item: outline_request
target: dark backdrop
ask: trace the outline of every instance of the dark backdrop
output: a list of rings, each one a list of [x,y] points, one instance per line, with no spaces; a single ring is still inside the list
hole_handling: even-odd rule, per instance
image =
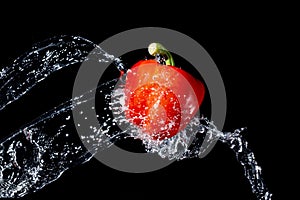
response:
[[[278,197],[281,185],[275,181],[283,177],[277,164],[283,160],[277,147],[280,142],[276,138],[283,128],[279,126],[280,120],[280,112],[284,109],[280,106],[282,89],[281,83],[284,76],[276,66],[276,42],[272,38],[273,29],[265,21],[248,18],[241,20],[228,20],[208,22],[204,20],[195,21],[193,25],[179,21],[169,22],[161,21],[140,23],[132,21],[120,22],[103,22],[107,19],[96,20],[91,23],[69,19],[65,20],[52,20],[47,18],[43,23],[28,20],[25,26],[20,20],[9,23],[5,20],[0,38],[1,60],[1,67],[10,64],[15,58],[29,49],[35,43],[60,34],[80,35],[98,44],[110,36],[125,30],[132,28],[147,26],[157,26],[177,30],[193,38],[205,48],[217,65],[223,78],[227,94],[227,116],[225,125],[223,130],[230,131],[242,127],[248,127],[246,138],[249,142],[263,171],[264,178],[271,191]],[[146,197],[156,199],[166,198],[170,199],[182,196],[186,199],[255,199],[251,192],[250,186],[244,176],[242,168],[237,162],[233,153],[226,145],[219,142],[205,159],[192,159],[176,162],[165,168],[154,172],[142,174],[135,174],[120,172],[106,166],[94,159],[87,163],[68,170],[56,181],[48,185],[43,189],[33,194],[29,194],[26,198],[31,199],[42,199],[75,198],[79,197],[83,199],[100,198],[123,198],[142,199]],[[1,114],[1,137],[13,131],[71,96],[72,82],[76,73],[70,74],[69,70],[63,70],[49,79],[47,84],[43,83],[26,96],[21,103],[11,104],[10,107],[16,106],[17,111],[6,115]]]

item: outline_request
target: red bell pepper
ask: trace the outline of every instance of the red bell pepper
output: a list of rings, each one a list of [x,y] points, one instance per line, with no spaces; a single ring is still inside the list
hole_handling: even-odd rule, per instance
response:
[[[186,127],[186,126],[197,112],[204,98],[205,90],[203,83],[185,71],[177,67],[168,65],[163,65],[154,60],[142,60],[133,65],[130,70],[128,70],[126,78],[125,93],[126,98],[125,103],[127,107],[126,117],[131,123],[139,128],[145,133],[150,135],[153,140],[162,140],[173,136]],[[168,51],[167,58],[167,64],[175,64]],[[161,45],[159,49],[160,50],[166,51]]]

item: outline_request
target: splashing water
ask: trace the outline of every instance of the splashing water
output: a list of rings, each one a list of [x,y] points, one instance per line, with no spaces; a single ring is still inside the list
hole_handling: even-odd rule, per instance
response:
[[[81,112],[82,108],[95,98],[91,90],[66,102],[39,117],[4,139],[0,140],[0,197],[20,197],[40,189],[59,178],[62,173],[71,167],[88,161],[97,152],[110,146],[115,141],[122,138],[121,135],[142,140],[147,152],[152,153],[158,153],[162,158],[179,160],[187,158],[198,158],[208,147],[201,146],[205,134],[209,136],[208,145],[218,140],[228,144],[231,149],[235,152],[237,159],[244,168],[245,174],[251,185],[252,191],[259,200],[271,200],[271,194],[266,187],[261,175],[261,169],[256,162],[253,152],[248,148],[248,144],[240,133],[244,130],[239,128],[233,132],[221,132],[209,119],[196,117],[192,119],[186,128],[173,137],[162,141],[152,140],[147,134],[143,134],[139,129],[132,128],[111,133],[112,126],[117,126],[115,122],[126,124],[131,123],[123,117],[126,109],[124,105],[124,86],[113,90],[118,80],[114,79],[98,86],[95,92],[105,99],[104,110],[110,110],[114,116],[113,121],[104,113],[97,116],[101,125],[99,129],[90,125],[90,132],[80,138],[74,137],[75,129],[72,117],[72,112],[76,107],[76,111]],[[32,50],[15,60],[12,65],[4,68],[0,71],[0,111],[9,104],[17,100],[32,88],[53,73],[61,69],[86,60],[89,53],[92,49],[98,62],[113,62],[119,70],[124,70],[124,66],[119,59],[109,54],[90,41],[81,37],[63,36],[53,38],[33,46]],[[82,141],[92,143],[93,148],[88,150],[83,146]]]

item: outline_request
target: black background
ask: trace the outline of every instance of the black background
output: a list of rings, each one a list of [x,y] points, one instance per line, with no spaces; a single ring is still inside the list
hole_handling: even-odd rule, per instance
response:
[[[279,135],[284,129],[281,125],[284,120],[280,117],[285,115],[286,108],[282,106],[283,97],[288,98],[288,92],[284,91],[285,74],[281,68],[281,51],[277,48],[283,40],[277,32],[276,20],[269,18],[255,18],[244,16],[208,21],[204,18],[194,21],[190,26],[187,19],[183,21],[150,20],[142,22],[136,22],[132,20],[120,21],[108,20],[108,17],[94,15],[76,20],[75,16],[58,17],[54,19],[50,17],[45,18],[43,23],[35,21],[34,15],[26,15],[15,21],[3,20],[0,41],[1,57],[1,66],[9,65],[17,57],[29,49],[35,43],[53,36],[64,34],[79,35],[97,43],[115,34],[128,29],[146,26],[155,26],[173,29],[181,32],[193,38],[205,48],[217,65],[224,81],[227,95],[227,113],[226,122],[223,130],[231,131],[241,127],[248,127],[248,132],[245,136],[254,152],[259,163],[262,167],[265,180],[275,199],[281,196],[281,186],[285,175],[278,164],[286,162],[279,147],[281,143]],[[165,168],[154,172],[142,174],[134,174],[117,171],[106,166],[94,159],[87,163],[76,167],[67,171],[57,180],[36,193],[27,195],[27,199],[80,198],[88,199],[95,198],[126,198],[141,199],[146,197],[151,198],[175,198],[181,195],[185,198],[210,199],[255,199],[251,192],[250,186],[243,175],[243,170],[237,162],[233,153],[225,144],[218,143],[208,156],[202,159],[193,159],[176,162]],[[12,104],[1,113],[1,136],[9,133],[65,100],[71,96],[71,89],[76,72],[71,73],[67,70],[63,70],[54,76],[46,83],[42,83],[21,101]]]

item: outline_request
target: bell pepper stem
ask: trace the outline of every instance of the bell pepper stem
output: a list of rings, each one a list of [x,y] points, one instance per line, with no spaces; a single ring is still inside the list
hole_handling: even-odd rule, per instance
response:
[[[173,58],[171,54],[162,44],[158,43],[151,43],[148,47],[148,51],[150,55],[154,56],[158,54],[164,56],[166,58],[165,63],[166,61],[166,65],[176,66],[175,65]]]

